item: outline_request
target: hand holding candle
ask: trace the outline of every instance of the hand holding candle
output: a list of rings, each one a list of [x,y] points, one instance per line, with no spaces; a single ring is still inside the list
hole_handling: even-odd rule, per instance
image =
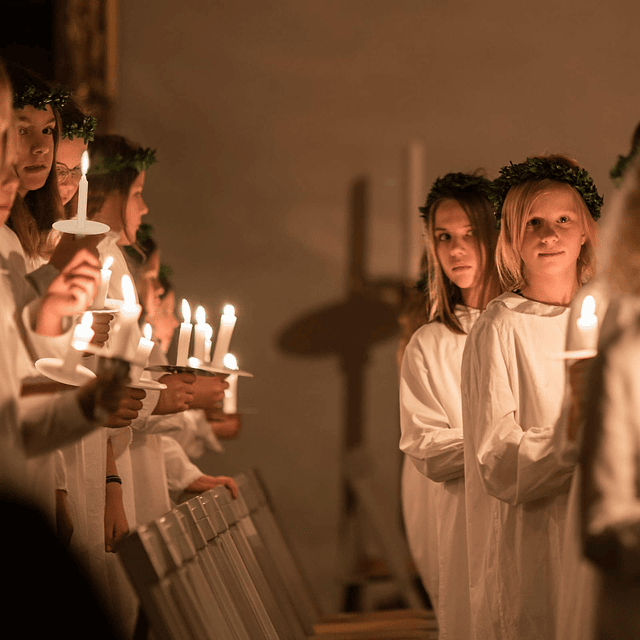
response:
[[[181,366],[187,366],[188,362],[192,328],[190,307],[187,301],[183,298],[182,303],[183,323],[180,325],[178,345],[176,361],[176,365]]]
[[[235,315],[235,308],[231,304],[225,305],[223,314],[221,318],[213,355],[211,361],[212,366],[220,368],[223,364],[223,358],[228,351],[232,335],[235,325],[237,319]]]
[[[237,397],[238,375],[234,374],[231,374],[225,379],[229,386],[224,392],[223,407],[223,412],[229,414],[233,414],[237,412]],[[232,354],[228,353],[224,356],[223,363],[227,369],[238,370],[237,360]]]
[[[94,318],[90,312],[85,312],[82,317],[81,322],[75,326],[68,351],[62,367],[64,372],[70,374],[74,374],[76,370],[76,366],[80,363],[83,353],[87,348],[93,337],[94,333],[91,327]]]

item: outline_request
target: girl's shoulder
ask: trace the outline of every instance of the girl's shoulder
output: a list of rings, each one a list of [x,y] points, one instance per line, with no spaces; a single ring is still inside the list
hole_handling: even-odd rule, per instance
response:
[[[546,317],[559,317],[567,314],[568,308],[544,303],[528,299],[519,294],[511,292],[505,292],[493,300],[488,304],[483,316],[484,321],[526,322],[527,317],[533,318]]]
[[[469,332],[480,315],[482,311],[475,309],[471,309],[461,305],[457,307],[455,312],[462,326],[466,333],[462,334],[454,332],[443,323],[435,320],[428,322],[415,331],[411,339],[410,344],[419,345],[424,348],[434,344],[436,345],[464,343]]]

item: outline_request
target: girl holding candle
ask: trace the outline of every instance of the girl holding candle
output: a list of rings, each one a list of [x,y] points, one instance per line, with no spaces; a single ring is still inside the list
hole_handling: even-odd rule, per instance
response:
[[[596,223],[603,202],[587,172],[562,155],[530,158],[523,163],[502,168],[492,191],[501,228],[495,259],[505,293],[490,303],[469,334],[462,359],[462,396],[471,620],[474,637],[484,640],[496,638],[524,640],[555,637],[555,622],[568,491],[575,463],[575,450],[560,458],[554,448],[555,428],[567,428],[560,420],[565,386],[565,364],[558,356],[565,348],[568,306],[579,287],[593,275]]]
[[[424,585],[432,599],[442,638],[468,638],[470,634],[469,605],[466,552],[464,473],[460,384],[460,363],[467,334],[486,305],[499,291],[493,254],[497,235],[492,206],[488,198],[490,181],[480,176],[453,172],[435,181],[421,210],[424,219],[428,269],[427,300],[428,322],[414,333],[405,350],[401,368],[400,390],[401,432],[400,447],[411,460],[403,474],[403,507],[409,544]]]

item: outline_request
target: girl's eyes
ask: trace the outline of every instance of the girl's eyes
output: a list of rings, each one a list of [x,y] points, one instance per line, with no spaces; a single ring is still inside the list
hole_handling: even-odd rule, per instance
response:
[[[527,226],[534,227],[539,225],[540,224],[540,220],[536,218],[534,218],[527,221]]]
[[[447,233],[441,233],[437,238],[438,242],[444,242],[450,239],[451,236]]]
[[[42,132],[46,135],[53,135],[55,128],[53,127],[47,127],[42,130]]]
[[[562,216],[557,220],[560,222],[565,223],[570,221],[570,218],[567,216]]]

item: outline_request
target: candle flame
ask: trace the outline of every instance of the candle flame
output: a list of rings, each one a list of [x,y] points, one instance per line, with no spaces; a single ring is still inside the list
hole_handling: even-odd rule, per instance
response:
[[[581,319],[589,319],[594,317],[595,311],[595,299],[592,295],[587,295],[584,299],[582,304],[581,311]]]
[[[206,314],[204,309],[202,306],[198,306],[195,313],[196,321],[199,324],[204,324],[206,321]]]
[[[81,324],[87,328],[91,328],[93,323],[93,315],[92,313],[87,311],[82,315]]]
[[[213,329],[211,325],[205,323],[204,330],[205,339],[207,340],[211,340],[213,333]]]
[[[89,156],[88,151],[85,150],[82,155],[81,161],[81,165],[82,175],[86,176],[89,166]]]
[[[182,308],[183,320],[185,324],[189,324],[191,320],[191,312],[189,304],[184,298],[182,301]]]
[[[233,305],[229,304],[228,304],[224,306],[223,314],[225,317],[229,317],[231,318],[235,317],[235,309]]]
[[[152,329],[151,324],[147,323],[144,325],[143,332],[144,336],[147,340],[151,341],[152,335]]]
[[[103,270],[109,270],[113,263],[114,259],[112,256],[108,256],[110,257],[107,257],[102,267]]]
[[[135,291],[131,278],[126,274],[122,276],[122,289],[124,301],[124,307],[131,308],[136,306]]]
[[[188,360],[189,366],[193,368],[199,368],[200,364],[200,360],[197,358],[193,357],[189,357]]]
[[[234,355],[230,353],[228,353],[223,357],[223,362],[224,366],[228,369],[237,370],[238,368],[237,361]]]

